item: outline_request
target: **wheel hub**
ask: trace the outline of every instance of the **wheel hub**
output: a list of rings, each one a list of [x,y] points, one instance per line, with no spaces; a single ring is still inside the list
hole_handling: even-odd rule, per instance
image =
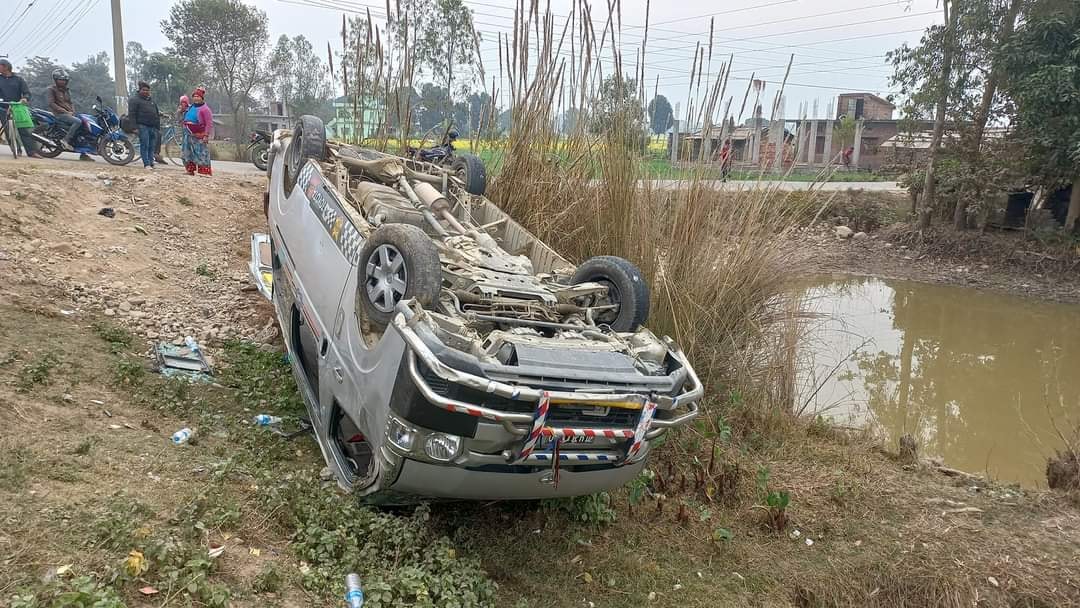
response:
[[[407,271],[403,257],[397,248],[389,244],[383,244],[376,248],[368,258],[366,267],[367,275],[366,291],[370,302],[378,310],[385,313],[393,312],[395,306],[404,296],[407,289]]]

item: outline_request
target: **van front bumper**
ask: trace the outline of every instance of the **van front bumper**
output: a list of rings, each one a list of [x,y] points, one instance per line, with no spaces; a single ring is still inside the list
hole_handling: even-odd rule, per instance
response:
[[[474,469],[425,463],[404,458],[396,480],[388,489],[401,493],[451,499],[474,500],[528,500],[580,496],[623,486],[639,476],[645,464],[644,460],[623,466],[584,471],[564,469],[558,471],[558,484],[554,482],[555,470],[545,469],[528,472],[499,472],[496,467]]]

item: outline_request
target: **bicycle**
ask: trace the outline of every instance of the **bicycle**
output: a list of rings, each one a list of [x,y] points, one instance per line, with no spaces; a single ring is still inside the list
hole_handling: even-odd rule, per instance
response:
[[[22,142],[19,131],[15,124],[14,114],[11,110],[11,106],[21,102],[14,102],[0,101],[0,114],[4,115],[4,119],[0,125],[0,134],[2,134],[12,153],[13,158],[17,159],[22,154],[26,154]]]
[[[163,121],[160,131],[161,145],[160,143],[161,157],[167,162],[178,166],[183,164],[180,155],[181,141],[180,128],[178,124],[171,122],[164,122],[164,119],[173,120],[172,116],[161,114]],[[136,157],[139,153],[140,143],[137,137],[133,137],[133,143],[136,149]]]

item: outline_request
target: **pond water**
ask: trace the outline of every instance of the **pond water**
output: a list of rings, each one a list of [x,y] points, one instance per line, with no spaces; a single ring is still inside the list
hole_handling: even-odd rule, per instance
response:
[[[894,451],[901,434],[912,434],[920,444],[920,455],[942,457],[948,466],[1031,487],[1045,487],[1045,459],[1064,444],[1057,430],[1067,434],[1080,426],[1080,306],[1058,304],[964,288],[900,281],[850,277],[817,283],[806,290],[808,308],[817,313],[809,343],[809,363],[801,376],[801,404],[841,424],[873,428]]]

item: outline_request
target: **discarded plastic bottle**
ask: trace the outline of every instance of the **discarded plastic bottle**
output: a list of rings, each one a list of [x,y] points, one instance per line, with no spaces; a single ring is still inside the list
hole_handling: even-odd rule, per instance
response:
[[[361,608],[364,602],[363,593],[361,587],[361,583],[359,575],[355,573],[349,573],[346,578],[346,588],[347,590],[345,598],[347,603],[350,608]]]
[[[273,416],[266,414],[261,414],[254,417],[254,423],[259,426],[268,426],[280,424],[282,421],[282,417]]]
[[[181,445],[188,442],[194,434],[194,430],[190,428],[186,427],[179,430],[173,434],[171,439],[174,445]]]
[[[186,336],[185,339],[185,343],[187,347],[191,350],[193,354],[197,354],[200,352],[200,348],[195,340],[192,336]]]

